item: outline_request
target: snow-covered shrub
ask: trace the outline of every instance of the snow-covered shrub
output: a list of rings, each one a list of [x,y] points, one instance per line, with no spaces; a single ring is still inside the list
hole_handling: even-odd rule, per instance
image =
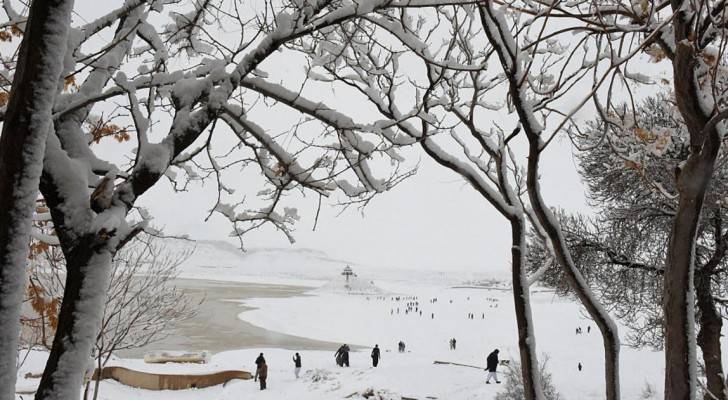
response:
[[[523,381],[520,362],[513,361],[506,365],[505,376],[505,383],[503,389],[496,394],[495,400],[525,400]],[[552,380],[552,375],[546,369],[548,358],[544,358],[540,364],[539,370],[543,393],[546,400],[561,400],[562,398],[554,386]]]
[[[387,390],[376,390],[372,388],[368,388],[361,392],[354,395],[350,398],[356,399],[377,400],[400,400],[402,399],[401,395],[395,393]]]
[[[646,382],[644,387],[640,394],[639,399],[640,400],[657,400],[658,398],[658,392],[655,387],[648,382]]]
[[[323,369],[311,369],[313,370],[308,370],[304,373],[304,377],[308,380],[315,382],[324,382],[334,380],[335,378],[329,370]]]

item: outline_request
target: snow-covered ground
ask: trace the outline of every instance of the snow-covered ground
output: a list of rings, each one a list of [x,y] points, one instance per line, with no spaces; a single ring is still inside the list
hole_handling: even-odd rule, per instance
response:
[[[314,400],[343,399],[355,392],[362,392],[370,388],[392,394],[392,399],[402,396],[420,399],[432,398],[452,400],[492,399],[502,385],[485,385],[485,371],[467,367],[433,364],[435,360],[483,366],[488,353],[499,347],[501,359],[517,359],[517,337],[511,292],[503,287],[483,288],[476,285],[452,285],[452,281],[466,282],[470,278],[450,276],[444,283],[433,283],[435,274],[423,279],[417,274],[390,273],[386,279],[374,281],[386,294],[350,295],[335,291],[315,289],[296,297],[245,299],[245,304],[253,308],[237,316],[242,320],[265,329],[292,335],[337,343],[347,343],[364,349],[351,353],[351,368],[338,368],[334,362],[335,346],[329,351],[300,351],[303,359],[303,374],[297,381],[293,376],[292,350],[278,349],[247,349],[226,351],[214,355],[209,365],[148,365],[139,360],[117,360],[113,363],[136,369],[161,372],[195,372],[234,369],[254,370],[254,360],[259,352],[264,352],[269,366],[268,391],[260,392],[253,381],[235,381],[223,386],[182,391],[147,391],[130,388],[113,381],[104,381],[100,398],[114,400],[139,399],[277,399]],[[531,292],[539,356],[548,356],[548,367],[563,398],[570,400],[603,399],[603,349],[599,333],[574,302],[554,296],[552,292],[536,288]],[[320,287],[339,282],[340,265],[331,260],[331,265],[319,269],[316,274],[331,274],[331,281],[313,280],[314,276],[297,276],[283,267],[267,276],[262,269],[245,270],[231,262],[222,273],[214,268],[204,268],[193,262],[186,267],[185,277],[207,278],[227,273],[226,280],[277,283],[281,282]],[[621,367],[623,399],[636,400],[648,383],[659,390],[662,384],[663,353],[644,350],[622,347]],[[43,354],[32,354],[20,373],[21,377],[27,372],[41,372],[43,363]],[[383,352],[379,367],[372,369],[369,349],[378,343]],[[30,389],[37,380],[20,379],[19,389]],[[395,346],[400,339],[406,343],[406,353],[398,353]],[[449,350],[448,339],[457,338],[457,350]],[[407,311],[407,302],[419,302],[416,311]],[[364,269],[365,280],[372,278],[378,272]],[[584,334],[577,335],[574,330],[580,326]],[[577,363],[583,364],[583,370],[578,372]]]
[[[404,313],[406,300],[393,301],[391,294],[381,301],[375,297],[322,294],[307,297],[274,299],[254,299],[245,303],[257,309],[240,314],[241,319],[268,329],[322,340],[368,346],[379,344],[386,352],[380,366],[393,367],[398,372],[379,370],[370,377],[373,386],[393,389],[404,395],[421,398],[428,395],[444,399],[490,399],[495,388],[484,388],[484,373],[464,367],[433,365],[436,360],[484,366],[487,353],[499,347],[501,358],[518,359],[516,328],[511,291],[464,288],[457,289],[401,282],[379,283],[389,291],[417,297],[423,313]],[[535,290],[532,299],[539,354],[548,356],[548,367],[558,388],[567,399],[603,399],[603,362],[601,338],[593,323],[586,318],[575,303],[559,298],[545,290]],[[663,353],[622,347],[622,386],[624,399],[637,399],[647,382],[656,387],[661,387]],[[396,353],[396,343],[403,339],[409,353],[402,355]],[[447,340],[452,337],[457,338],[457,351],[450,351]],[[583,327],[581,336],[574,333],[577,326]],[[397,375],[394,380],[379,375]],[[585,367],[580,373],[577,368],[579,362]],[[429,303],[431,298],[437,298],[436,304]],[[473,313],[474,319],[468,319],[467,313]]]

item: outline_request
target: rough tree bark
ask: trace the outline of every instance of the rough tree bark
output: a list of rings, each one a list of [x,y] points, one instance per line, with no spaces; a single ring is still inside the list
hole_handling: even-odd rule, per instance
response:
[[[539,400],[544,399],[539,372],[540,371],[535,351],[536,347],[530,303],[529,284],[525,274],[526,266],[526,253],[525,222],[522,216],[509,218],[512,232],[512,246],[511,250],[512,264],[512,275],[514,303],[518,332],[518,339],[524,389],[525,400]]]
[[[29,11],[28,20],[21,45],[17,64],[0,140],[0,324],[3,328],[0,337],[0,399],[15,399],[16,359],[19,331],[19,315],[25,281],[25,270],[32,214],[34,210],[42,168],[42,162],[46,139],[51,128],[51,111],[58,88],[73,4],[73,0],[32,1]]]
[[[702,195],[695,193],[695,189],[685,187],[685,179],[677,179],[681,194],[678,211],[672,227],[667,255],[665,275],[665,353],[666,361],[665,384],[665,400],[686,400],[695,398],[696,379],[695,328],[694,303],[695,305],[694,265],[695,237],[700,216],[705,188]],[[689,172],[684,170],[681,176],[707,173],[703,168],[698,168],[702,173],[691,167]]]
[[[699,56],[690,40],[692,23],[679,1],[672,1],[676,15],[674,25],[676,49],[673,61],[674,85],[676,102],[690,134],[690,153],[682,168],[678,169],[676,183],[679,199],[677,211],[672,225],[666,258],[664,279],[665,283],[664,313],[665,317],[665,356],[666,366],[664,386],[665,400],[695,400],[697,381],[695,323],[695,293],[694,280],[695,258],[695,241],[705,195],[709,186],[721,141],[720,135],[716,128],[717,121],[711,121],[710,112],[703,109],[699,99],[700,89],[697,85],[696,70]]]
[[[723,324],[722,319],[716,308],[711,292],[711,274],[700,273],[696,277],[695,281],[700,325],[700,329],[697,336],[697,343],[701,347],[707,380],[707,389],[709,393],[705,393],[704,400],[726,400],[728,395],[724,381],[724,374],[722,366],[722,359],[720,338]]]
[[[97,329],[92,321],[75,318],[74,314],[80,311],[87,313],[83,308],[93,307],[98,299],[105,296],[111,267],[104,267],[111,264],[112,254],[105,247],[102,239],[89,235],[79,240],[73,247],[64,250],[67,266],[65,285],[62,306],[59,314],[57,330],[48,360],[36,394],[36,399],[65,399],[78,398],[85,368],[78,368],[78,364],[86,366],[90,361],[91,355],[85,347],[76,345],[80,342],[91,340],[97,336]]]

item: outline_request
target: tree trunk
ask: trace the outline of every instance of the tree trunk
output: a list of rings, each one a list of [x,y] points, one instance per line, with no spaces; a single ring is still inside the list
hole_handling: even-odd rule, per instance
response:
[[[665,357],[666,361],[665,382],[665,400],[695,400],[697,379],[695,324],[695,297],[694,274],[695,241],[704,199],[713,171],[717,146],[713,155],[709,145],[701,152],[692,153],[677,178],[677,186],[680,197],[669,240],[664,275],[665,296],[664,303],[665,327]]]
[[[665,355],[666,359],[665,384],[665,400],[695,400],[696,368],[694,312],[695,298],[693,275],[695,237],[702,203],[702,195],[700,200],[682,195],[680,199],[677,214],[674,220],[669,242],[664,278],[665,286],[664,312],[665,316]]]
[[[720,338],[723,323],[721,317],[716,308],[712,295],[711,274],[699,274],[695,280],[700,326],[697,338],[697,342],[702,351],[707,381],[707,388],[709,393],[705,393],[704,400],[728,400],[728,394],[724,382],[724,374],[722,366],[722,359]]]
[[[16,360],[19,332],[20,308],[25,287],[25,272],[31,221],[37,195],[46,140],[51,125],[51,112],[61,74],[71,13],[73,6],[73,0],[32,1],[24,36],[20,46],[19,55],[0,139],[0,328],[0,400],[11,400],[15,398]]]
[[[74,399],[79,397],[83,380],[83,375],[91,358],[92,347],[95,342],[101,322],[102,314],[111,268],[112,253],[93,235],[85,235],[66,255],[67,272],[63,299],[58,321],[58,325],[52,348],[36,394],[35,399],[58,400]]]
[[[690,154],[677,175],[676,183],[679,199],[677,212],[673,221],[666,258],[664,279],[665,293],[664,303],[665,325],[665,359],[666,363],[664,387],[665,400],[694,400],[696,395],[697,373],[696,362],[694,267],[695,241],[705,194],[710,184],[717,155],[723,139],[716,127],[719,120],[713,120],[715,110],[707,110],[701,98],[712,89],[700,87],[700,79],[696,73],[700,69],[698,60],[702,57],[692,42],[695,35],[694,13],[684,0],[671,0],[671,6],[674,12],[673,27],[675,50],[673,60],[673,78],[676,103],[690,135]]]
[[[522,215],[515,217],[509,218],[512,232],[512,246],[511,250],[512,260],[512,276],[514,303],[518,332],[518,341],[524,387],[525,400],[544,400],[541,382],[540,370],[536,354],[536,347],[530,303],[529,285],[525,273],[526,240],[525,235],[525,222]]]
[[[541,196],[539,180],[540,138],[529,135],[529,156],[527,174],[527,187],[530,201],[537,218],[542,226],[554,251],[554,255],[561,267],[570,286],[599,329],[602,334],[605,357],[605,376],[606,400],[620,400],[620,392],[619,363],[620,341],[617,326],[609,315],[599,304],[575,265],[555,217],[545,204]]]

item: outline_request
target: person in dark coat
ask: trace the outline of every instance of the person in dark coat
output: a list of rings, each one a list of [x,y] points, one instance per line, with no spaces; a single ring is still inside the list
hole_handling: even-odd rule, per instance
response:
[[[371,354],[372,359],[373,367],[377,367],[380,357],[380,349],[378,348],[378,344],[376,344]]]
[[[344,346],[343,345],[338,348],[335,354],[336,363],[339,367],[343,366],[343,348]]]
[[[256,366],[256,370],[255,379],[260,381],[260,390],[266,390],[267,369],[267,365],[263,353],[259,353],[261,354],[256,358],[255,362]]]
[[[254,381],[257,381],[258,380],[260,368],[262,364],[265,364],[265,361],[263,353],[259,353],[261,354],[256,358],[255,362],[256,366],[256,371],[254,379]]]
[[[294,368],[294,374],[297,380],[299,378],[299,374],[302,366],[301,358],[298,352],[293,356]]]
[[[350,347],[346,344],[344,344],[344,350],[342,354],[342,362],[344,366],[349,367],[349,355]]]
[[[267,373],[268,369],[268,368],[266,363],[264,359],[263,361],[258,368],[258,373],[260,385],[260,390],[265,390],[266,388]]]
[[[335,355],[337,361],[337,365],[349,367],[349,353],[350,349],[348,345],[344,343],[337,351]]]
[[[498,379],[496,371],[499,362],[498,355],[499,351],[500,350],[496,349],[488,355],[487,360],[487,367],[488,373],[486,381],[486,384],[490,384],[491,377],[495,379],[496,383],[502,383]]]

